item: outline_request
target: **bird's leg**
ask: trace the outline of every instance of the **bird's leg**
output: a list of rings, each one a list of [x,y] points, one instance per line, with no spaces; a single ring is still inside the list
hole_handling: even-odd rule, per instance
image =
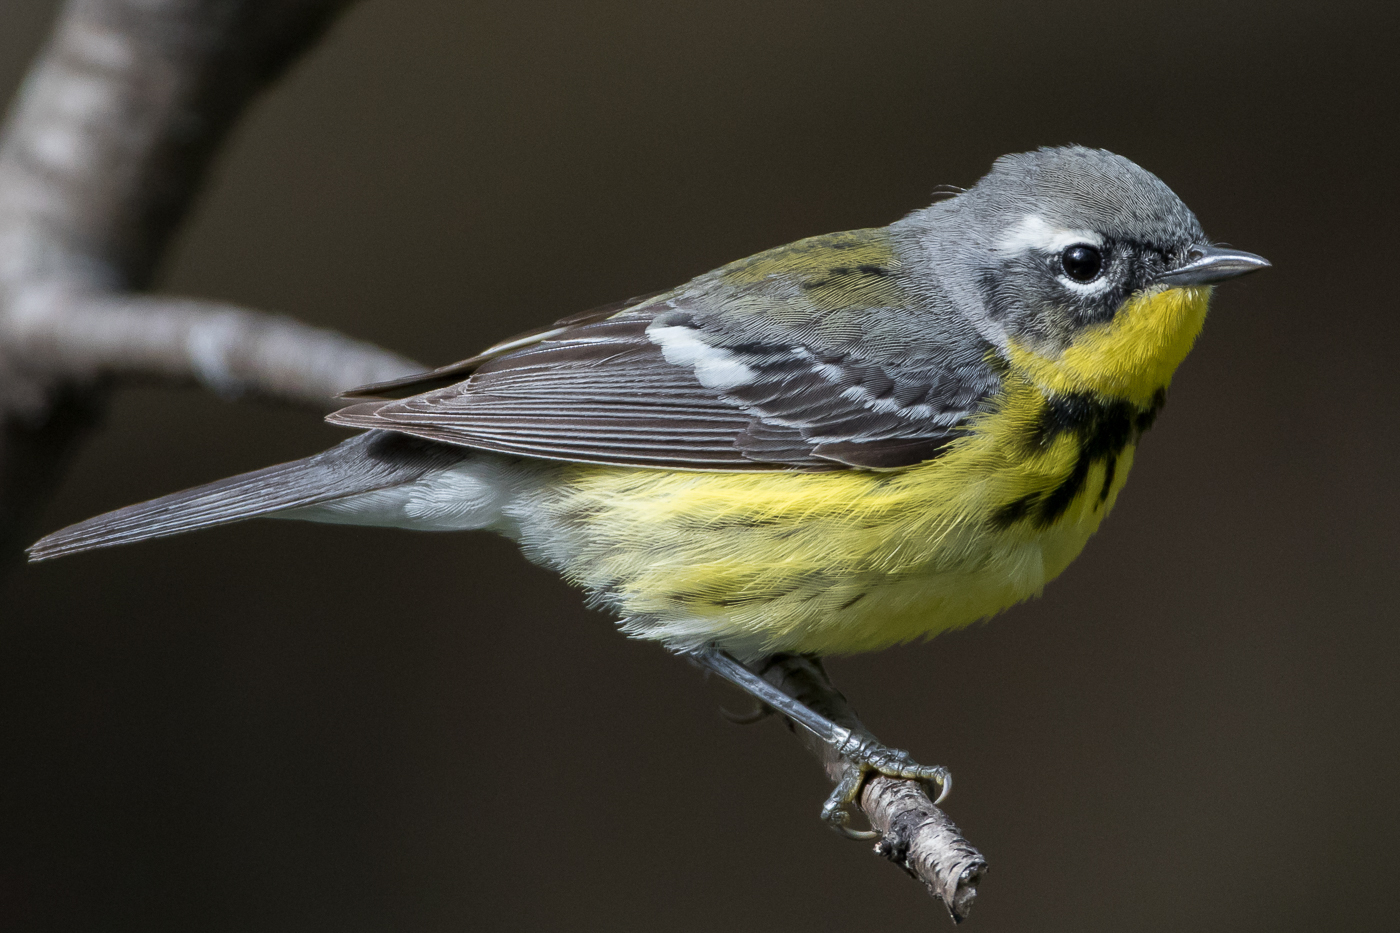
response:
[[[774,710],[763,702],[755,701],[753,709],[745,713],[735,713],[721,707],[720,714],[729,722],[736,725],[751,725],[759,722],[774,714]]]
[[[689,655],[698,665],[719,675],[744,690],[765,706],[803,727],[829,746],[845,763],[840,780],[822,808],[822,817],[832,828],[856,839],[873,839],[877,833],[849,829],[850,807],[856,800],[867,778],[872,772],[897,779],[918,781],[937,788],[935,803],[942,802],[951,788],[951,777],[946,768],[919,765],[904,751],[886,746],[865,730],[842,726],[779,689],[726,653],[714,647],[694,652]]]
[[[765,702],[750,696],[753,701],[753,708],[745,713],[735,713],[721,707],[719,711],[724,718],[732,724],[741,725],[750,725],[755,724],[775,714],[775,710]],[[766,674],[770,667],[781,659],[790,656],[774,654],[767,657],[757,673],[761,676]]]

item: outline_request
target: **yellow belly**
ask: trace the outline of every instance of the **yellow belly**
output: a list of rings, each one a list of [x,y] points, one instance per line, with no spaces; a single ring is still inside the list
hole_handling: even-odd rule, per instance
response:
[[[528,524],[522,544],[624,618],[627,632],[682,647],[714,642],[745,656],[780,650],[830,654],[870,650],[967,625],[1035,594],[1073,560],[1114,502],[1131,463],[1131,445],[1117,454],[1109,481],[1109,462],[1092,463],[1079,491],[1052,523],[993,521],[1008,504],[1061,487],[1079,460],[1079,443],[1070,436],[1029,452],[1024,439],[1044,398],[1026,384],[937,460],[895,472],[680,473],[577,465],[560,467],[544,507],[550,520]]]

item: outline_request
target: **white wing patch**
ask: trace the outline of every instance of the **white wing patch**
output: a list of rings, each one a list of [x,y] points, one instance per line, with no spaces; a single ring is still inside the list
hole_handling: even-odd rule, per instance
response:
[[[684,325],[658,326],[647,327],[646,333],[649,339],[660,348],[666,361],[677,366],[692,366],[697,379],[704,387],[719,390],[729,389],[750,383],[757,379],[757,373],[729,351],[706,343],[695,329]]]

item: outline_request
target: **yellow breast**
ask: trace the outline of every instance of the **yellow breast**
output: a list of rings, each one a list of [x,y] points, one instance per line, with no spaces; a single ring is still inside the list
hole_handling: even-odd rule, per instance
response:
[[[1136,436],[1149,424],[1172,370],[1188,348],[1205,314],[1205,290],[1179,290],[1151,295],[1054,361],[1018,348],[1001,394],[938,459],[897,471],[687,473],[562,464],[547,507],[552,519],[521,543],[624,618],[627,632],[681,646],[716,642],[744,656],[784,650],[826,654],[869,650],[966,625],[1035,594],[1074,559],[1114,502],[1131,465]],[[1136,360],[1127,370],[1104,363],[1124,355]]]

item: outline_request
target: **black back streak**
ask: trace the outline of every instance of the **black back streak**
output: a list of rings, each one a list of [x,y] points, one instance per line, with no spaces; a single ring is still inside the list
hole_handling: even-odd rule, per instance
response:
[[[1151,425],[1165,401],[1165,390],[1159,390],[1146,408],[1119,400],[1105,400],[1084,394],[1047,397],[1039,418],[1025,440],[1028,454],[1044,450],[1064,434],[1073,435],[1078,445],[1078,454],[1070,473],[1054,489],[1029,494],[997,509],[991,520],[992,526],[1001,529],[1023,520],[1030,520],[1039,528],[1048,527],[1060,518],[1084,488],[1091,468],[1096,461],[1105,463],[1104,479],[1098,495],[1100,504],[1107,500],[1115,477],[1118,458],[1127,445],[1135,442]]]
[[[802,286],[804,290],[810,291],[828,288],[842,283],[843,280],[852,281],[851,287],[859,287],[859,283],[863,280],[886,278],[895,275],[894,270],[872,263],[866,263],[854,267],[836,266],[828,269],[826,277],[807,281]]]

